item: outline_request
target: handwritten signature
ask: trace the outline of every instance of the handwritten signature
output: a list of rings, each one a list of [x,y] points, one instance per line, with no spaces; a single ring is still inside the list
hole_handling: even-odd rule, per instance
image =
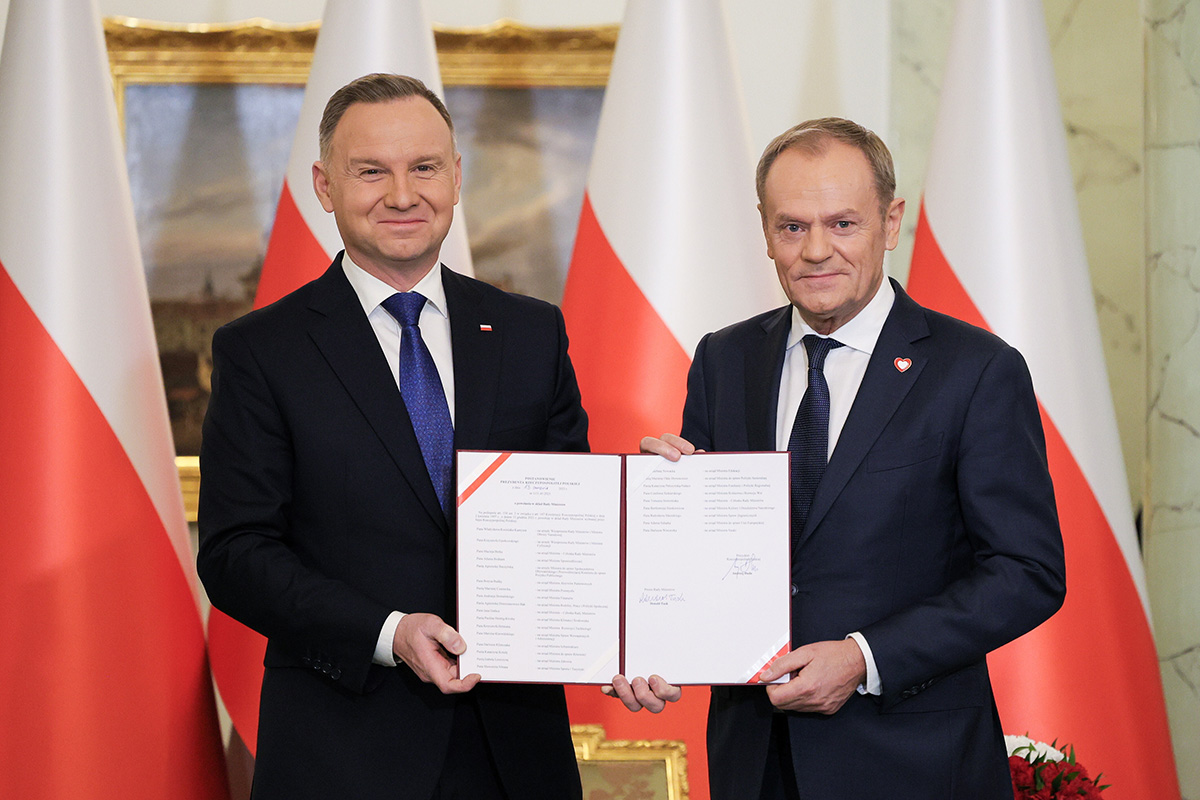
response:
[[[682,593],[670,592],[659,592],[643,591],[638,600],[639,604],[663,605],[667,605],[678,602],[686,602],[686,598]]]
[[[759,565],[760,557],[753,555],[744,556],[739,555],[730,559],[730,566],[722,579],[723,580],[731,576],[738,577],[743,577],[752,575],[758,572],[760,568]]]

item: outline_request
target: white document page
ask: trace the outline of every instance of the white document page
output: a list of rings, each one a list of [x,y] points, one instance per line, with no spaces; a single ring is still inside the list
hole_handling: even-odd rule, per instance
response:
[[[458,565],[459,629],[469,648],[459,660],[460,674],[478,673],[488,681],[564,683],[608,683],[619,670],[620,539],[621,457],[616,455],[472,452],[458,452]]]
[[[751,681],[771,659],[790,648],[790,508],[788,456],[786,452],[696,454],[674,463],[655,455],[626,456],[625,619],[626,677],[659,675],[672,684],[739,684]]]

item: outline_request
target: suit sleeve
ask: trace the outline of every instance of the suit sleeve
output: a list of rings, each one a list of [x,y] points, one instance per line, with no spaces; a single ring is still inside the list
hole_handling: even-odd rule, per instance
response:
[[[212,393],[204,427],[201,460],[203,477],[200,489],[198,571],[214,606],[285,647],[299,662],[315,664],[334,680],[355,691],[363,691],[379,631],[391,609],[304,563],[289,545],[288,509],[292,499],[293,444],[285,421],[256,356],[236,328],[225,327],[214,335]]]
[[[687,378],[687,391],[680,432],[680,436],[693,444],[697,450],[712,451],[713,447],[712,423],[709,412],[710,404],[706,386],[707,349],[711,334],[707,334],[699,341]]]
[[[883,704],[888,707],[922,690],[943,675],[985,658],[986,654],[1045,622],[1061,605],[1065,596],[1065,561],[1038,407],[1025,362],[1013,348],[1002,348],[985,364],[969,398],[955,460],[958,513],[972,557],[970,564],[937,593],[861,630],[873,650],[883,683]]]

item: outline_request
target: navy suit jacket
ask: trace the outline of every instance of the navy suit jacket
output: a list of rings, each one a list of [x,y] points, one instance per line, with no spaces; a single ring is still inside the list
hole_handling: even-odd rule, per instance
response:
[[[406,668],[372,665],[375,643],[389,611],[429,612],[455,623],[453,525],[440,508],[402,398],[357,296],[344,276],[340,255],[324,275],[274,304],[220,328],[213,340],[213,391],[205,424],[201,461],[199,573],[214,605],[267,637],[254,789],[256,798],[429,798],[449,747],[456,697],[443,695]],[[441,268],[451,326],[455,387],[455,447],[467,449],[586,451],[586,418],[570,362],[562,314],[548,303],[506,293]],[[557,799],[581,796],[562,687],[485,684],[473,690],[499,773],[511,797]]]
[[[1025,362],[1015,350],[990,333],[920,307],[896,284],[896,297],[793,553],[793,646],[864,633],[884,684],[882,697],[855,695],[835,715],[787,714],[798,784],[805,800],[859,797],[917,798],[1011,798],[1003,741],[985,660],[985,654],[1037,626],[1059,608],[1066,592],[1064,559],[1038,408]],[[778,392],[791,315],[790,305],[707,335],[698,346],[690,375],[681,434],[703,450],[774,450]],[[714,687],[707,734],[713,800],[759,797],[773,711],[763,688]]]

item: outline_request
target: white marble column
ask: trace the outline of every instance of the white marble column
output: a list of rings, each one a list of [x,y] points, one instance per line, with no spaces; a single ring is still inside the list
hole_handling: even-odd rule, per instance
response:
[[[1148,579],[1165,691],[1184,798],[1200,800],[1200,0],[1145,0],[1146,82],[1146,144],[1148,363],[1146,554]]]

